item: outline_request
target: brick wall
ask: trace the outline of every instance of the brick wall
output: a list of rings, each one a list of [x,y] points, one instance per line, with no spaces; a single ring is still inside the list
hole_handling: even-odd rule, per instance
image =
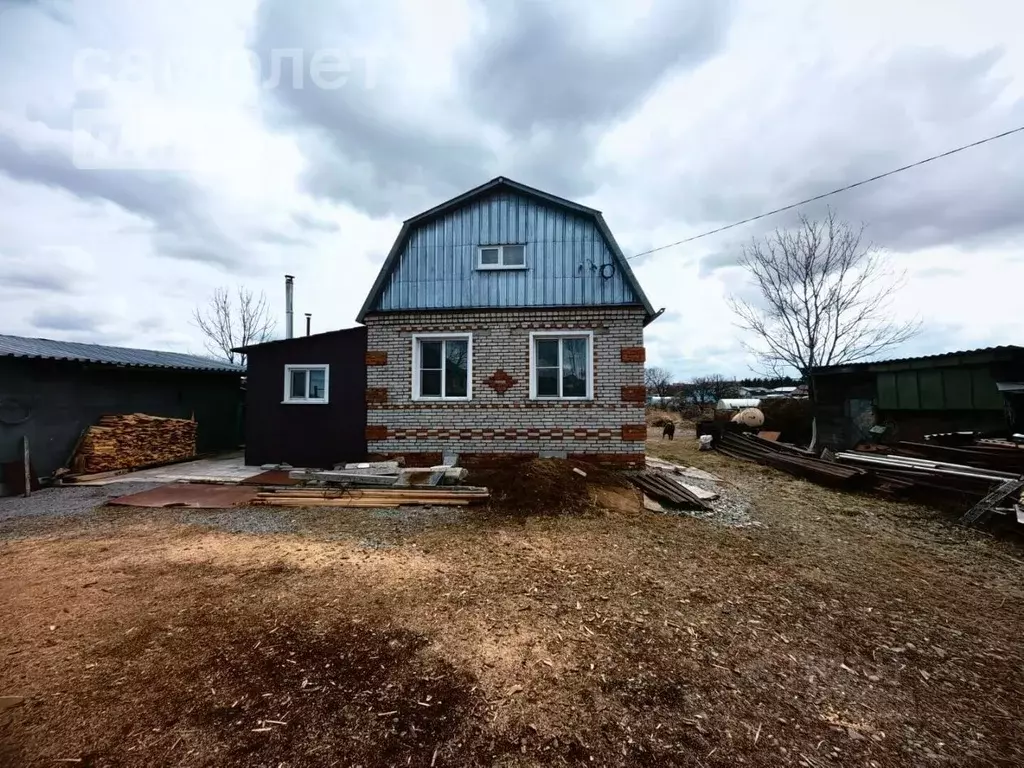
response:
[[[591,309],[501,310],[375,314],[367,317],[368,356],[387,362],[367,367],[367,387],[375,396],[368,399],[368,453],[391,456],[455,451],[464,454],[519,454],[588,455],[608,462],[624,464],[639,460],[643,453],[644,404],[635,398],[636,387],[643,387],[643,355],[621,353],[623,349],[643,348],[643,310],[639,308],[596,307]],[[530,399],[529,350],[531,330],[593,331],[594,356],[593,399],[588,401],[539,401]],[[472,399],[468,402],[425,402],[412,400],[412,335],[435,332],[472,332]]]

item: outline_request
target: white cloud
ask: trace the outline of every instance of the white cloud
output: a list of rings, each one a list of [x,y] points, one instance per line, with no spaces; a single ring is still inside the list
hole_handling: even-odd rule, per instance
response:
[[[189,314],[216,286],[244,285],[267,292],[275,311],[283,309],[282,274],[295,274],[297,313],[312,312],[314,331],[350,326],[403,219],[494,175],[506,175],[602,209],[626,253],[646,250],[1024,122],[1024,47],[1016,40],[1024,10],[993,0],[934,3],[925,15],[913,4],[843,1],[638,3],[624,16],[619,5],[519,3],[506,7],[469,0],[372,4],[315,0],[21,2],[0,4],[0,217],[0,331],[193,351],[203,348]],[[1024,274],[1020,204],[1024,202],[1024,138],[1018,136],[832,199],[840,214],[868,225],[868,234],[912,277],[896,308],[900,316],[919,317],[929,331],[908,348],[915,353],[1022,341],[1024,318],[1011,310]],[[744,375],[748,364],[724,298],[744,286],[743,274],[729,265],[746,239],[791,219],[783,216],[644,257],[633,266],[655,306],[669,311],[647,329],[651,361],[684,376],[716,372]],[[74,164],[74,109],[125,110],[166,140],[174,157],[174,170],[83,170]],[[308,67],[313,51],[341,50],[352,68],[343,86],[332,91],[311,87]],[[303,49],[306,88],[265,87],[275,49]],[[87,48],[102,51],[86,74],[108,77],[101,88],[75,77],[75,62]]]

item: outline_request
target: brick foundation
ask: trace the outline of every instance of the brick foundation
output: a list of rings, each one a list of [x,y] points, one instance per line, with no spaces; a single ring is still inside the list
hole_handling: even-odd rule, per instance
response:
[[[370,454],[412,457],[437,456],[448,450],[466,456],[519,457],[536,454],[573,456],[585,460],[624,466],[637,464],[638,447],[635,426],[644,422],[644,399],[635,396],[643,391],[643,365],[624,361],[624,349],[643,350],[643,310],[638,307],[595,307],[540,310],[475,310],[421,313],[410,312],[373,314],[367,317],[369,358],[387,361],[367,367],[368,407],[367,447]],[[594,377],[592,399],[585,401],[547,401],[530,399],[530,334],[531,330],[592,331]],[[432,332],[472,332],[472,399],[467,402],[425,402],[412,400],[412,334]],[[385,402],[368,392],[386,391]],[[626,439],[624,427],[634,429]]]

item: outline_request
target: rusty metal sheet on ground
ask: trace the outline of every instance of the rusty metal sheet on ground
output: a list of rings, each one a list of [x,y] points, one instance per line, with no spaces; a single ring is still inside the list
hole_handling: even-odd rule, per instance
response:
[[[291,470],[268,470],[244,479],[240,484],[256,486],[262,485],[289,486],[302,484],[303,480],[296,478],[291,478],[289,474]]]
[[[258,492],[258,488],[232,485],[171,483],[157,488],[112,499],[107,503],[113,505],[160,508],[169,507],[178,507],[219,509],[245,505],[254,501]]]

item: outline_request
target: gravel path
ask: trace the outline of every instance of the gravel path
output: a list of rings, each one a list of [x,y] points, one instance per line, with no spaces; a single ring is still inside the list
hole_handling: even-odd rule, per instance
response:
[[[27,498],[19,496],[0,497],[0,525],[12,521],[38,517],[60,518],[77,517],[87,515],[110,499],[160,486],[162,483],[148,483],[129,482],[111,484],[106,486],[64,487],[47,488],[33,493]]]
[[[65,523],[88,520],[96,510],[112,498],[158,487],[161,483],[147,483],[127,482],[103,486],[61,487],[47,488],[34,492],[27,498],[20,496],[0,497],[0,539],[14,539],[47,533],[52,527]]]

